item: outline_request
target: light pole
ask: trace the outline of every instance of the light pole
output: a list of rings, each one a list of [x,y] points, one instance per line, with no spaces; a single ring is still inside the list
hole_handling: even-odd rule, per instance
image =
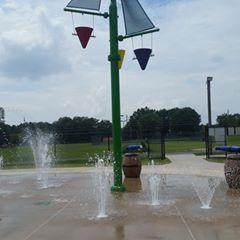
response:
[[[213,77],[207,77],[207,94],[208,110],[208,124],[210,128],[212,125],[212,117],[211,102],[211,82],[213,81]]]
[[[212,145],[213,147],[212,141],[212,137],[209,136],[209,128],[212,127],[212,118],[211,101],[211,82],[213,81],[213,77],[207,77],[207,83],[206,81],[207,87],[207,94],[208,110],[208,132],[207,130],[208,136],[208,140],[209,138],[208,143],[208,158],[212,153]]]

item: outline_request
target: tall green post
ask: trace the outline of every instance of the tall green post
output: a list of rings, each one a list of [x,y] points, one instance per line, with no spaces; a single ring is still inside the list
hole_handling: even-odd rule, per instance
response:
[[[122,183],[122,161],[121,138],[121,131],[120,108],[120,100],[119,77],[119,72],[118,63],[120,59],[119,53],[118,40],[118,16],[117,5],[116,0],[111,0],[109,11],[110,36],[110,51],[109,60],[111,63],[111,77],[112,99],[112,113],[113,135],[113,143],[114,165],[114,184],[111,189],[114,192],[124,192],[125,188]]]
[[[110,0],[109,13],[106,12],[102,13],[94,11],[82,10],[80,6],[72,7],[67,7],[63,10],[73,13],[78,13],[90,15],[101,16],[105,18],[109,18],[110,30],[110,54],[108,58],[111,63],[111,73],[112,107],[112,114],[113,136],[113,143],[114,165],[114,184],[112,187],[112,192],[122,192],[126,190],[122,182],[122,160],[121,137],[120,102],[119,74],[118,64],[120,60],[118,42],[119,41],[136,36],[140,36],[151,33],[159,31],[159,29],[154,27],[153,29],[146,30],[132,34],[124,36],[118,36],[118,19],[117,0]],[[87,9],[84,6],[83,9]]]

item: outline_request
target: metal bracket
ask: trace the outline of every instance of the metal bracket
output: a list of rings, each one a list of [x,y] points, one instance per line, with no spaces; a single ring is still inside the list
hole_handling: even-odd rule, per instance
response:
[[[108,56],[108,61],[112,62],[113,61],[120,61],[121,59],[120,55],[118,54],[113,56],[111,55]]]
[[[71,12],[79,13],[84,14],[97,16],[101,16],[105,18],[108,18],[109,17],[109,13],[107,12],[102,13],[100,12],[93,12],[77,9],[79,8],[74,8],[66,7],[65,6],[64,11]]]
[[[139,36],[140,36],[156,32],[160,31],[160,30],[159,28],[156,28],[148,30],[141,32],[137,33],[123,36],[124,35],[119,35],[118,38],[119,41],[123,41],[125,39],[134,37]]]

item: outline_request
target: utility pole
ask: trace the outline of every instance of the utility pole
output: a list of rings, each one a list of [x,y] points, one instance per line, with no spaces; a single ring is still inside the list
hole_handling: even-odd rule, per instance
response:
[[[212,137],[209,136],[209,128],[212,127],[212,118],[211,101],[211,82],[213,81],[213,77],[207,77],[207,83],[206,81],[207,87],[207,94],[208,110],[208,132],[207,130],[208,134],[208,158],[211,155],[213,151],[212,150],[213,146],[212,141],[213,141]]]
[[[212,117],[211,102],[211,82],[213,81],[213,77],[207,77],[207,94],[208,110],[208,124],[210,128],[212,125]]]

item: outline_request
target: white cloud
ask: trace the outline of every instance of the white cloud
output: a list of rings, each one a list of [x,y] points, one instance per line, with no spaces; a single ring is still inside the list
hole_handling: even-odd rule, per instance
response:
[[[109,52],[108,20],[95,18],[96,39],[92,39],[87,50],[82,50],[77,38],[71,35],[72,27],[70,14],[62,11],[67,1],[42,1],[4,0],[0,8],[0,87],[1,91],[0,98],[1,104],[8,108],[7,114],[9,122],[22,121],[22,115],[32,121],[53,121],[62,116],[87,115],[102,118],[111,118],[110,73],[107,57]],[[151,58],[146,72],[141,71],[136,61],[132,61],[132,48],[130,40],[120,44],[121,48],[127,49],[127,55],[121,73],[121,87],[122,113],[130,114],[139,107],[147,106],[157,108],[165,108],[189,106],[194,108],[206,119],[206,77],[211,74],[214,78],[213,87],[213,107],[214,117],[228,109],[232,112],[239,112],[238,102],[240,101],[240,84],[239,79],[240,71],[238,65],[240,58],[240,25],[239,20],[240,2],[236,0],[210,0],[151,1],[143,0],[142,2],[155,24],[161,28],[161,32],[154,35],[154,49],[155,57]],[[87,25],[92,26],[92,17],[75,14],[75,24]],[[144,46],[150,46],[150,36],[144,38]],[[139,40],[134,40],[135,47],[140,47]],[[10,109],[25,109],[20,113]],[[122,23],[120,25],[120,33],[124,31]]]

